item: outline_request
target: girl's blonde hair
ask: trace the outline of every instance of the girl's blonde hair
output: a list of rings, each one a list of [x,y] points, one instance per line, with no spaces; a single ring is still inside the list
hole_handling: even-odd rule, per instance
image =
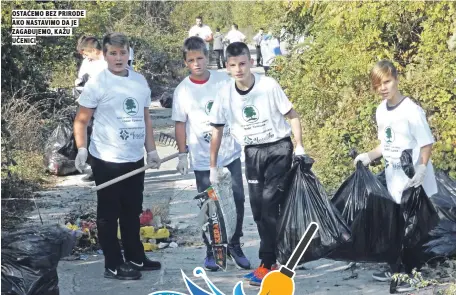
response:
[[[396,68],[391,61],[387,60],[382,60],[378,62],[377,62],[370,72],[370,76],[371,84],[373,89],[376,90],[381,83],[382,80],[386,77],[392,76],[395,79],[397,79],[397,70]]]

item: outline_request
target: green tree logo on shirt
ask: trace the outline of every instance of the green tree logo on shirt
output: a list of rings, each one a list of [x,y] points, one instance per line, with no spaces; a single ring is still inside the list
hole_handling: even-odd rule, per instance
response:
[[[124,100],[123,107],[124,110],[128,115],[133,116],[137,114],[138,112],[138,103],[135,98],[129,97]]]
[[[244,107],[243,112],[243,117],[246,122],[252,123],[256,122],[259,118],[258,111],[256,107],[252,105]]]
[[[385,128],[385,135],[386,143],[391,144],[393,142],[394,142],[395,137],[393,129],[389,126]]]
[[[208,101],[205,107],[205,111],[207,115],[209,115],[212,107],[213,106],[213,102],[215,101],[212,100],[210,101]]]

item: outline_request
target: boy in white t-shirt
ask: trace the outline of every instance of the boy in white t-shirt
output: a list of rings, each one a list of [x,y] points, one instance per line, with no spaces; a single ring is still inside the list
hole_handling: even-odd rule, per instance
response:
[[[74,132],[78,153],[74,164],[80,172],[86,163],[89,151],[92,158],[91,163],[96,186],[136,169],[144,166],[144,147],[147,153],[147,164],[153,164],[152,168],[160,168],[160,159],[156,151],[149,109],[151,92],[144,77],[136,72],[126,69],[129,47],[127,37],[119,33],[107,34],[103,41],[103,51],[109,67],[88,81],[79,100],[80,106],[74,124]],[[147,259],[139,234],[140,226],[139,216],[142,212],[144,181],[144,172],[97,191],[97,225],[99,241],[105,257],[105,277],[125,280],[141,278],[140,270],[153,270],[160,269],[161,263]],[[90,144],[87,150],[87,126],[93,115],[94,119]],[[123,258],[117,236],[118,220],[120,227],[124,256]]]
[[[190,37],[184,41],[183,52],[184,62],[191,72],[190,76],[186,77],[177,87],[174,92],[172,114],[172,118],[175,122],[175,129],[176,139],[180,152],[177,170],[183,175],[188,173],[188,165],[186,145],[188,145],[188,155],[190,159],[190,168],[194,170],[198,192],[202,192],[210,186],[210,145],[210,141],[212,128],[209,121],[209,116],[217,90],[230,79],[227,74],[207,70],[208,58],[208,52],[202,39],[198,37]],[[243,253],[240,243],[240,237],[243,236],[242,229],[244,214],[244,205],[245,199],[242,178],[241,159],[241,147],[231,137],[229,127],[223,136],[222,145],[219,154],[218,163],[220,167],[227,167],[231,173],[233,194],[236,207],[237,221],[235,232],[228,246],[228,253],[239,268],[250,269],[250,263]],[[207,270],[217,271],[219,268],[215,261],[210,243],[203,232],[203,239],[207,249],[204,265]]]
[[[380,94],[383,100],[376,110],[376,119],[378,127],[378,138],[381,142],[375,149],[357,156],[354,160],[355,164],[360,161],[367,166],[372,161],[382,156],[385,160],[385,171],[388,190],[398,204],[401,204],[402,193],[406,188],[422,186],[429,198],[437,192],[437,186],[432,163],[430,159],[434,139],[426,119],[423,109],[416,104],[409,98],[401,94],[398,88],[398,80],[396,67],[389,61],[383,60],[375,65],[371,72],[371,80],[374,90]],[[415,176],[410,180],[403,171],[400,160],[401,155],[404,150],[412,150],[412,156],[415,166]],[[391,280],[391,272],[397,272],[399,267],[391,265],[392,271],[373,274],[373,278],[380,281],[387,281]],[[397,292],[406,292],[413,289],[409,284],[403,283],[397,287]]]
[[[297,144],[294,155],[304,155],[304,149],[302,144],[301,127],[298,115],[279,84],[272,78],[250,73],[255,61],[251,58],[249,49],[245,43],[236,42],[229,45],[227,49],[227,68],[230,72],[233,79],[219,90],[211,111],[210,122],[213,127],[210,154],[210,177],[211,183],[215,183],[219,180],[218,156],[224,127],[227,123],[231,128],[231,133],[238,143],[245,146],[245,168],[253,217],[257,225],[261,241],[260,242],[259,256],[262,264],[254,271],[243,277],[249,280],[251,285],[260,286],[265,275],[275,268],[276,262],[276,228],[282,194],[278,189],[278,185],[281,181],[283,176],[291,167],[292,162],[293,144],[289,135],[293,132]],[[291,127],[287,122],[286,117],[290,120]]]

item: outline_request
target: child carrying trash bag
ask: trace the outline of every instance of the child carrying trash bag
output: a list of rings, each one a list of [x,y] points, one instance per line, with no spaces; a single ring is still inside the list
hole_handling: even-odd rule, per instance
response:
[[[277,245],[277,256],[278,260],[281,264],[285,264],[290,257],[310,223],[315,222],[319,225],[320,229],[309,246],[300,262],[306,262],[319,259],[324,257],[334,249],[347,242],[350,238],[350,230],[334,206],[330,203],[325,191],[318,179],[311,170],[314,160],[306,155],[294,157],[292,168],[284,177],[284,183],[278,187],[284,192],[285,199],[281,205],[281,216],[278,224]]]
[[[376,110],[376,120],[378,127],[378,139],[382,142],[374,149],[356,157],[355,164],[360,161],[366,166],[373,160],[382,156],[385,160],[385,172],[388,191],[395,200],[397,204],[401,204],[404,190],[408,188],[422,188],[428,198],[438,192],[433,167],[430,158],[434,140],[423,110],[408,97],[401,94],[398,88],[399,83],[397,70],[391,61],[381,60],[373,67],[370,76],[373,89],[381,96],[383,100]],[[403,170],[400,159],[403,150],[412,150],[412,161],[415,172],[411,179]],[[390,264],[391,270],[374,274],[373,278],[379,281],[390,281],[392,274],[401,270],[401,264],[399,260],[397,264]],[[407,292],[415,289],[408,282],[399,282],[395,291]],[[402,224],[397,224],[397,228],[402,228]]]

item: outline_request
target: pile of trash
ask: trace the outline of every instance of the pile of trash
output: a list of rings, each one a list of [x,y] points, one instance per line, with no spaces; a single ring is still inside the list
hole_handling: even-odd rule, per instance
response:
[[[99,244],[97,231],[96,216],[95,212],[86,213],[79,216],[71,215],[66,218],[66,227],[74,232],[78,237],[74,248],[73,255],[78,255],[95,252],[102,255],[101,247]],[[144,247],[145,251],[154,251],[158,249],[162,249],[168,247],[178,247],[177,243],[171,238],[171,234],[167,227],[162,225],[159,216],[154,217],[152,211],[149,209],[145,209],[140,216],[140,237]],[[121,240],[120,226],[118,228],[118,239]]]

